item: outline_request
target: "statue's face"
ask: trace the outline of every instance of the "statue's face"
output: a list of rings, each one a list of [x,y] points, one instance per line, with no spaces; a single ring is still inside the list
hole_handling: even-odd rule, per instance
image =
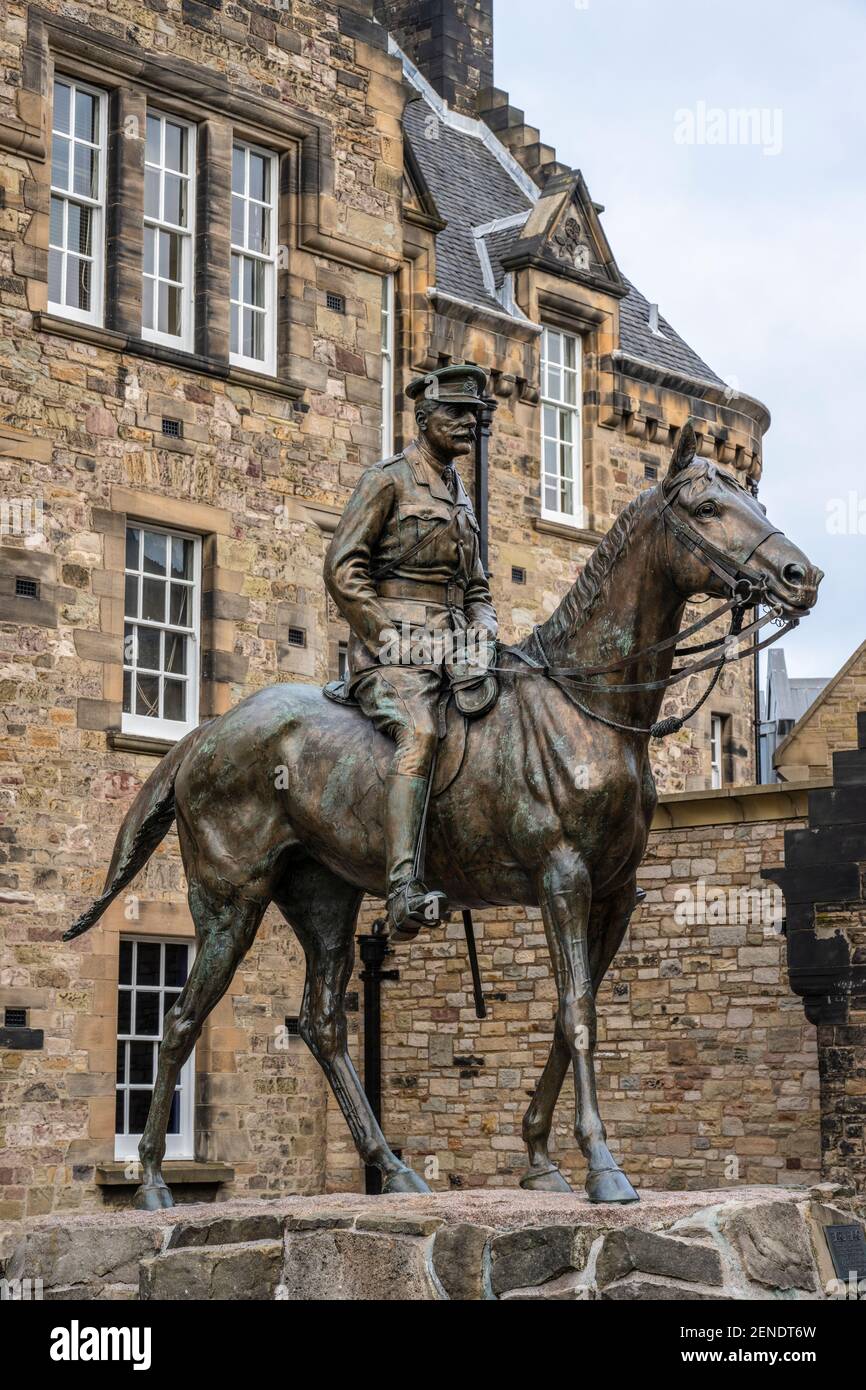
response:
[[[477,427],[476,409],[469,404],[439,404],[429,410],[424,438],[428,445],[441,457],[451,459],[470,453],[474,449]]]

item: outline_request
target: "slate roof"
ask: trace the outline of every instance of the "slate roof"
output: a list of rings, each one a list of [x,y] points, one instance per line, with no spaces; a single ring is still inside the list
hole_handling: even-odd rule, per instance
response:
[[[473,228],[502,217],[531,209],[530,199],[478,138],[437,120],[434,126],[430,124],[431,109],[421,98],[408,104],[404,118],[404,129],[440,214],[447,222],[446,229],[437,235],[437,288],[483,306],[501,308],[497,300],[485,290],[480,262],[474,243]],[[439,138],[429,138],[435,128]]]
[[[484,307],[502,308],[486,287],[473,229],[530,209],[533,201],[508,167],[511,157],[501,146],[503,159],[498,158],[480,137],[441,119],[422,89],[418,98],[407,105],[404,118],[405,134],[440,213],[448,227],[437,235],[437,289]],[[651,363],[689,376],[724,384],[721,379],[663,318],[658,319],[662,337],[654,335],[649,328],[649,301],[628,281],[628,293],[620,302],[622,350]],[[520,227],[492,232],[484,238],[498,289],[504,277],[502,260],[520,234]]]
[[[662,337],[652,333],[649,324],[649,302],[628,280],[629,294],[620,302],[620,320],[621,348],[633,355],[670,369],[722,385],[723,381],[713,370],[675,331],[663,316],[659,314],[659,329]]]

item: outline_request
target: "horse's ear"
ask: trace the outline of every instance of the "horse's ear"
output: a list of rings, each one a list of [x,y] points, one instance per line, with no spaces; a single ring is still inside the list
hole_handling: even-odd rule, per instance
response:
[[[672,454],[666,478],[671,479],[689,466],[694,459],[697,449],[697,441],[691,418],[689,418],[680,431],[677,442]]]

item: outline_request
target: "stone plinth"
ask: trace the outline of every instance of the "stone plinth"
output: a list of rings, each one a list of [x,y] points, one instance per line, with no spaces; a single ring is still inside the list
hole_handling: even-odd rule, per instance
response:
[[[644,1192],[638,1205],[595,1207],[580,1197],[487,1189],[425,1196],[368,1197],[352,1194],[186,1206],[162,1213],[118,1212],[63,1218],[55,1215],[26,1222],[0,1236],[0,1274],[8,1280],[41,1280],[46,1299],[236,1300],[642,1300],[819,1299],[834,1295],[828,1284],[834,1277],[821,1226],[865,1221],[866,1203],[829,1184],[810,1189],[757,1187],[688,1193]]]

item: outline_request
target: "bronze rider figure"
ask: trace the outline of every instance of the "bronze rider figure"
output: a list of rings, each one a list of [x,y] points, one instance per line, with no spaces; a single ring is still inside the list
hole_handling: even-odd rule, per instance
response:
[[[486,373],[474,365],[453,365],[412,380],[405,394],[414,401],[417,436],[402,452],[365,470],[338,524],[325,558],[326,587],[351,630],[347,659],[346,693],[396,746],[386,781],[384,825],[389,925],[393,940],[412,939],[423,925],[435,924],[443,914],[444,894],[429,891],[417,871],[424,817],[437,749],[439,704],[447,675],[441,655],[445,634],[479,633],[483,640],[497,636],[497,619],[479,550],[479,529],[469,497],[453,463],[474,450],[478,412],[487,383]]]

